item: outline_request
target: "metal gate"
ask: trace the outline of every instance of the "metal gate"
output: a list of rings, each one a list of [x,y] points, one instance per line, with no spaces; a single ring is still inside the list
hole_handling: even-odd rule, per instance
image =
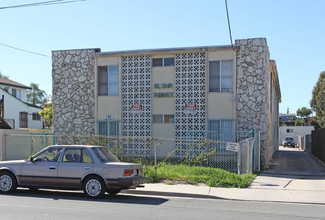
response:
[[[248,173],[254,171],[260,171],[260,147],[259,132],[255,131],[189,131],[188,134],[189,145],[191,149],[197,149],[192,151],[192,157],[195,157],[204,153],[208,155],[206,162],[206,165],[210,167],[220,168],[225,170],[242,173]],[[239,147],[237,151],[231,151],[226,149],[227,143],[237,143]],[[205,137],[204,139],[198,140],[194,137]]]

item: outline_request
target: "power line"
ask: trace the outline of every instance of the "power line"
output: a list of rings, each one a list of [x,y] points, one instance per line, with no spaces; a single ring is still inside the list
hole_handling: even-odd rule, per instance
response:
[[[50,1],[38,2],[34,3],[18,5],[8,6],[0,7],[0,11],[2,9],[7,9],[18,8],[27,7],[42,6],[46,6],[50,5],[59,4],[71,3],[76,2],[85,1],[87,0],[52,0]]]
[[[34,52],[22,49],[15,47],[10,46],[5,44],[0,43],[0,45],[13,49],[29,53],[36,55],[42,56],[45,57],[50,57],[50,56]]]
[[[228,25],[230,40],[231,41],[232,49],[236,52],[240,51],[237,49],[236,50],[233,44],[232,37],[232,36],[230,24],[229,14],[228,11],[227,0],[225,0],[225,4],[227,17]]]

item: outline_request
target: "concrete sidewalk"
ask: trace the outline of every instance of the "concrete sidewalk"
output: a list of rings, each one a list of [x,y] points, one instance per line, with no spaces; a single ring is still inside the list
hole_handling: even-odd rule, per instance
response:
[[[181,184],[173,185],[167,185],[163,183],[151,184],[145,184],[145,188],[139,188],[135,190],[124,190],[122,193],[146,195],[154,195],[197,198],[213,198],[217,199],[240,200],[254,201],[277,202],[295,203],[318,204],[325,205],[325,180],[310,181],[319,190],[305,189],[306,184],[310,184],[309,180],[293,180],[288,186],[292,183],[292,187],[287,187],[282,189],[266,188],[248,188],[244,189],[234,188],[220,188],[212,187]],[[278,181],[283,185],[289,181],[282,179]],[[255,179],[258,181],[259,178]]]
[[[261,175],[257,176],[249,188],[242,189],[236,188],[222,188],[210,187],[203,185],[192,185],[184,184],[168,185],[164,183],[150,184],[145,184],[145,188],[138,188],[135,190],[125,190],[121,192],[128,193],[150,195],[157,195],[183,197],[204,198],[214,198],[236,200],[275,202],[314,204],[320,204],[325,205],[325,166],[321,163],[311,154],[303,152],[298,149],[285,149],[280,147],[280,151],[277,152],[268,170],[264,171]]]

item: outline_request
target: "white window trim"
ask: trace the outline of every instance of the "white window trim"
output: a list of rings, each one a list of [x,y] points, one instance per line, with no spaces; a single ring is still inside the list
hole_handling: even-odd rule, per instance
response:
[[[233,84],[232,89],[233,91],[231,92],[224,92],[220,91],[223,89],[221,87],[222,81],[222,73],[221,75],[222,63],[224,61],[232,61],[234,66],[234,61],[233,59],[227,59],[223,60],[208,60],[208,93],[234,93],[234,82],[235,80],[234,67],[233,68],[233,72],[232,70],[233,76]],[[219,92],[210,92],[210,66],[210,62],[215,62],[218,61],[220,62],[220,66],[219,69],[220,73],[219,86],[220,90]]]

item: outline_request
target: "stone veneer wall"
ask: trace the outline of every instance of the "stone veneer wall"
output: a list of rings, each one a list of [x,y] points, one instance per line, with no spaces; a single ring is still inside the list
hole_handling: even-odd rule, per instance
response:
[[[273,114],[269,114],[269,101],[268,99],[269,95],[270,65],[269,52],[265,38],[257,38],[251,39],[236,40],[236,45],[240,45],[240,50],[237,54],[237,101],[237,130],[256,130],[260,131],[261,155],[261,164],[262,168],[266,168],[269,160],[273,153],[273,150],[267,148],[271,147],[269,143],[272,137],[268,131],[270,126],[270,118]]]
[[[52,51],[52,77],[53,89],[52,93],[53,111],[53,126],[56,134],[95,134],[95,86],[94,59],[91,58],[91,53],[100,52],[100,49],[82,49],[80,50],[70,50]]]

